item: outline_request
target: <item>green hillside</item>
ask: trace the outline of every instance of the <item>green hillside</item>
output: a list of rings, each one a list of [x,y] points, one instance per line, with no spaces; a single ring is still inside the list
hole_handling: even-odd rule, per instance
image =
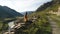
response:
[[[59,27],[60,27],[60,16],[58,16],[55,14],[47,13],[50,12],[52,10],[54,12],[58,12],[58,8],[60,7],[60,0],[53,0],[50,2],[48,2],[39,7],[36,11],[29,15],[28,14],[28,18],[31,20],[35,20],[36,21],[32,21],[34,22],[29,25],[22,27],[18,29],[17,29],[15,33],[20,34],[52,34],[52,28],[50,24],[50,22],[48,18],[48,15],[52,20],[52,21],[56,22]],[[34,19],[35,18],[37,19]],[[1,25],[2,25],[2,24],[1,23]]]
[[[14,17],[21,16],[19,17],[23,16],[23,15],[12,9],[6,6],[0,6],[0,20],[6,18],[16,18]]]
[[[8,26],[8,22],[12,21],[16,19],[16,17],[22,17],[23,15],[12,9],[6,6],[0,6],[0,32],[1,34],[2,30],[6,30]]]
[[[54,0],[50,2],[48,2],[44,4],[37,9],[36,12],[35,12],[29,16],[30,18],[37,18],[36,22],[34,22],[35,25],[31,26],[31,28],[28,29],[29,34],[52,34],[51,26],[50,26],[47,16],[50,16],[50,17],[53,19],[53,21],[55,21],[57,23],[57,25],[60,25],[59,21],[60,22],[60,20],[54,19],[58,17],[56,14],[55,16],[52,14],[47,13],[50,12],[52,9],[54,12],[58,12],[58,9],[60,5],[60,0]],[[51,16],[53,16],[52,18]],[[54,17],[56,17],[54,18]],[[60,18],[60,17],[58,19]],[[31,29],[29,30],[29,29]],[[35,26],[35,27],[34,27]]]

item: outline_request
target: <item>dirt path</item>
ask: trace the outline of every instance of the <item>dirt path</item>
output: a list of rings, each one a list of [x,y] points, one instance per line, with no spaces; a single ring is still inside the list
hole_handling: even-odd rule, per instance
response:
[[[53,18],[59,21],[60,21],[60,18],[54,16],[50,16]]]
[[[56,25],[56,21],[55,23],[51,18],[48,17],[50,23],[52,28],[52,34],[60,34],[60,30],[57,24]]]

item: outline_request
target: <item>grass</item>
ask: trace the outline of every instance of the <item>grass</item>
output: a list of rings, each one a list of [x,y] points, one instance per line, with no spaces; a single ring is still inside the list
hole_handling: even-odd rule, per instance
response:
[[[51,31],[51,27],[48,21],[47,16],[49,15],[50,16],[50,14],[47,15],[46,12],[49,12],[50,10],[57,11],[59,6],[59,4],[54,4],[50,7],[49,7],[45,10],[36,12],[30,15],[29,16],[30,19],[36,17],[37,19],[37,20],[28,26],[22,27],[19,29],[17,30],[19,31],[15,30],[21,34],[51,34],[52,32]],[[51,15],[54,16],[50,18],[54,19],[52,20],[55,21],[58,25],[59,27],[60,25],[60,20],[55,20],[57,19],[53,18],[54,17],[59,18],[60,18],[60,16],[57,17],[56,15]],[[1,28],[3,24],[1,21],[0,24],[0,30],[3,28]],[[4,19],[7,20],[11,20],[9,19]],[[7,24],[4,25],[7,27]]]
[[[60,28],[60,17],[55,15],[51,15],[50,17],[54,20],[52,21],[55,21]],[[57,20],[57,18],[58,18],[58,19]]]
[[[6,22],[0,21],[0,34],[3,33],[1,32],[7,30],[8,26],[8,24]]]
[[[0,21],[0,34],[1,34],[2,28],[3,23]]]
[[[19,31],[20,32],[20,34],[51,34],[52,32],[51,32],[51,27],[48,21],[47,17],[46,17],[47,15],[45,14],[45,12],[39,12],[34,14],[34,15],[32,15],[32,16],[30,15],[31,18],[32,18],[32,16],[36,16],[37,19],[36,19],[36,21],[31,24],[29,26],[23,27],[18,30],[21,30]],[[35,14],[37,14],[35,15]],[[21,32],[20,31],[21,31]]]
[[[3,23],[1,21],[0,24],[0,31],[1,31]]]

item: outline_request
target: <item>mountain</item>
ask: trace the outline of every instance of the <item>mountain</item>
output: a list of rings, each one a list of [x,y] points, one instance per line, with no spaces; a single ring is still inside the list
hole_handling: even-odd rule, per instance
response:
[[[52,4],[53,6],[53,1],[45,3],[38,8],[37,11],[42,11],[51,6]]]
[[[0,6],[0,18],[11,18],[19,16],[23,16],[23,15],[12,9],[6,6]]]
[[[48,9],[56,10],[58,6],[59,4],[60,6],[60,0],[52,0],[52,1],[45,3],[39,7],[36,11],[42,11]]]
[[[25,15],[25,13],[27,12],[28,16],[29,15],[33,13],[34,11],[26,11],[26,12],[21,12],[21,14]]]

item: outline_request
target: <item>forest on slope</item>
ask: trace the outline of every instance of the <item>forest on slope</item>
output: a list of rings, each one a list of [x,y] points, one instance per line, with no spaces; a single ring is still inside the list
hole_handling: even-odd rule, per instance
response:
[[[23,15],[12,9],[6,6],[0,6],[0,20],[7,18],[13,18],[18,17],[16,16],[22,17]]]

